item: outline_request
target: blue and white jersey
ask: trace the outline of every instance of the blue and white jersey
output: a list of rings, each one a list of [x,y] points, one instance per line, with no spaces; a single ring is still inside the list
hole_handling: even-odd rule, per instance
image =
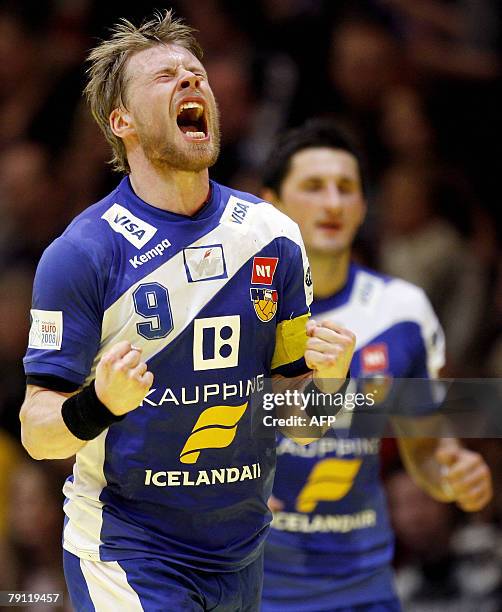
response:
[[[27,376],[57,376],[78,386],[91,381],[103,352],[124,339],[141,348],[155,382],[141,406],[88,443],[77,454],[73,474],[66,482],[64,548],[80,557],[109,561],[154,555],[196,568],[218,571],[235,571],[252,562],[260,552],[270,519],[266,503],[271,490],[275,460],[275,433],[262,425],[260,395],[272,371],[291,376],[307,371],[303,357],[311,297],[308,264],[298,227],[272,206],[254,197],[211,182],[211,197],[197,214],[189,218],[150,206],[134,193],[127,176],[109,196],[84,211],[43,254],[35,278],[29,348],[24,361]]]
[[[266,546],[264,610],[308,610],[306,586],[308,579],[330,576],[326,592],[330,602],[329,609],[390,598],[392,594],[391,574],[389,567],[393,554],[393,538],[379,474],[379,438],[343,438],[332,431],[323,438],[304,447],[295,445],[290,439],[280,437],[277,450],[277,468],[273,494],[284,503],[284,508],[275,514]],[[345,326],[356,334],[356,349],[351,365],[351,378],[377,376],[381,379],[435,376],[444,363],[444,339],[440,325],[423,291],[404,281],[383,276],[352,263],[346,285],[337,295],[314,301],[311,314],[319,320],[330,319]],[[305,598],[299,605],[300,587]],[[281,580],[280,576],[293,578]]]

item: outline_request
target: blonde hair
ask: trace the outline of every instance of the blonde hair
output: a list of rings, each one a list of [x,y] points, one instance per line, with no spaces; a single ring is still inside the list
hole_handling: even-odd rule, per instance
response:
[[[114,170],[129,173],[130,169],[127,159],[126,151],[122,139],[116,136],[111,129],[109,121],[110,115],[114,109],[120,106],[126,107],[124,103],[127,85],[125,77],[126,63],[133,53],[162,44],[174,44],[187,48],[197,59],[202,60],[203,51],[193,34],[194,30],[181,20],[174,17],[172,10],[155,11],[152,19],[145,21],[138,27],[126,19],[122,19],[111,30],[112,34],[110,38],[99,43],[90,53],[87,59],[90,65],[87,71],[89,79],[84,92],[94,118],[103,132],[113,151],[113,156],[110,162]]]

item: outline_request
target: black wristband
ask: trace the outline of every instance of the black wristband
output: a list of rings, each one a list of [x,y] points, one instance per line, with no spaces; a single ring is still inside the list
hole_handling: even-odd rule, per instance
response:
[[[89,385],[85,387],[78,393],[67,399],[62,406],[61,412],[64,423],[72,434],[79,439],[87,441],[95,438],[110,425],[123,419],[125,415],[117,416],[112,413],[99,399],[95,391],[93,380]]]
[[[324,393],[318,389],[313,380],[305,387],[303,393],[306,394],[313,393],[313,398],[312,402],[308,402],[305,408],[306,414],[310,417],[319,417],[336,416],[343,407],[343,402],[329,402],[326,406],[325,397],[328,396],[345,396],[350,380],[350,372],[348,372],[346,379],[342,386],[334,394]],[[318,400],[322,398],[322,402]]]

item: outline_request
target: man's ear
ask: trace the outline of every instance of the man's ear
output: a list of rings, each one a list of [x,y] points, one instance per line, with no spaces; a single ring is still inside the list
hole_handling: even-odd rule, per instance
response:
[[[278,208],[281,208],[282,204],[280,199],[277,193],[273,190],[267,187],[266,187],[261,190],[261,197],[266,201],[271,203]]]
[[[134,130],[132,118],[130,114],[126,109],[122,108],[115,108],[111,113],[109,119],[110,127],[114,135],[122,139],[130,135]]]

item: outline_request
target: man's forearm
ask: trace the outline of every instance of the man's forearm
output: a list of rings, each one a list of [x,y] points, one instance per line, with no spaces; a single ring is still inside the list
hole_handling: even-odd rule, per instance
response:
[[[311,372],[297,377],[287,378],[277,375],[273,376],[273,390],[277,397],[281,397],[281,401],[276,401],[275,410],[276,417],[290,424],[279,426],[283,434],[301,444],[305,445],[323,436],[333,424],[337,414],[343,406],[343,401],[333,402],[334,396],[339,393],[342,401],[349,379],[329,381],[329,388],[334,390],[330,392],[319,389],[316,380]]]
[[[453,501],[453,497],[452,493],[445,484],[445,466],[439,463],[436,458],[436,454],[439,449],[444,448],[455,450],[461,447],[457,439],[451,438],[404,438],[398,438],[398,445],[403,462],[408,472],[418,485],[438,501],[447,502]]]
[[[292,439],[299,444],[304,445],[308,444],[322,437],[329,427],[327,424],[322,426],[311,426],[309,418],[306,413],[304,404],[299,400],[297,401],[289,401],[282,404],[276,404],[276,417],[279,419],[288,419],[297,425],[280,426],[280,431],[286,436]],[[272,384],[274,393],[285,397],[286,391],[297,392],[296,398],[301,397],[305,393],[305,389],[312,383],[312,373],[308,373],[297,377],[287,378],[277,375],[272,376]]]
[[[60,393],[29,385],[27,390],[26,397],[20,412],[22,443],[29,454],[35,459],[62,459],[70,457],[84,446],[85,442],[77,438],[70,432],[65,424],[61,415],[61,408],[65,400],[73,394]]]

